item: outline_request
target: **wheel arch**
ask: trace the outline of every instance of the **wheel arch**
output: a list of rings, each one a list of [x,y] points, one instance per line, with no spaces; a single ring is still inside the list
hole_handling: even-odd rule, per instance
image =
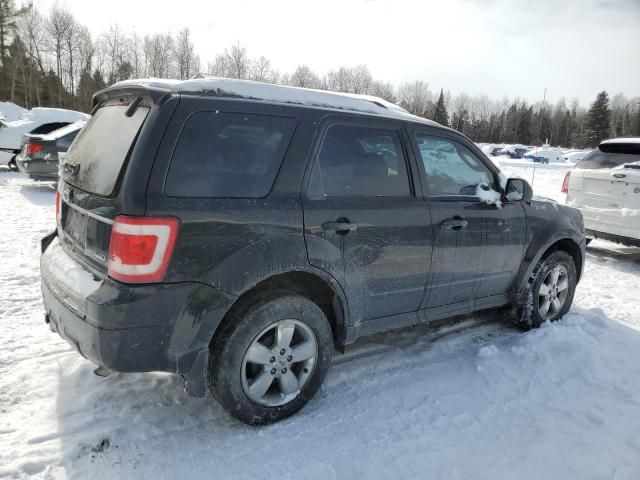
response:
[[[211,337],[210,344],[214,342],[215,338],[223,331],[235,315],[241,315],[243,311],[249,309],[267,293],[277,291],[297,293],[309,299],[319,306],[325,314],[329,322],[333,336],[334,345],[339,348],[345,344],[346,330],[348,323],[348,309],[346,296],[336,281],[320,273],[302,270],[296,270],[271,275],[256,282],[246,288],[235,300],[225,314]]]
[[[582,274],[584,263],[584,241],[582,245],[576,242],[573,238],[567,237],[561,237],[553,240],[542,248],[538,249],[537,254],[529,261],[524,265],[518,278],[518,293],[526,286],[528,280],[536,266],[541,260],[545,258],[553,252],[559,250],[567,252],[572,258],[576,267],[577,279],[579,281]]]

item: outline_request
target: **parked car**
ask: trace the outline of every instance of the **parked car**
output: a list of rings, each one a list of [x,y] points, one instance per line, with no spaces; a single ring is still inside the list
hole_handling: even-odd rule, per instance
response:
[[[86,122],[83,121],[73,123],[47,134],[29,134],[25,135],[21,152],[16,159],[18,169],[23,173],[36,180],[57,180],[58,176],[59,154],[67,151],[69,147],[79,132]]]
[[[206,389],[235,417],[252,425],[278,421],[298,411],[319,390],[330,364],[333,351],[373,333],[494,307],[510,307],[514,321],[525,329],[561,318],[568,311],[583,268],[585,239],[580,211],[532,196],[531,187],[523,179],[507,179],[468,138],[453,130],[416,116],[380,98],[339,94],[237,80],[201,79],[185,81],[139,80],[119,83],[94,95],[94,114],[71,146],[62,164],[56,204],[57,230],[42,240],[41,275],[47,323],[83,355],[99,366],[98,373],[161,371],[183,374],[187,392],[204,397]]]
[[[531,160],[536,163],[541,163],[545,164],[554,163],[564,163],[565,161],[562,151],[560,149],[547,146],[543,146],[529,151],[525,153],[523,158]]]
[[[524,145],[512,145],[505,148],[504,151],[510,158],[516,159],[520,159],[524,157],[525,153],[531,149]]]
[[[640,138],[621,138],[604,141],[581,160],[565,175],[562,191],[567,194],[567,203],[581,210],[583,214],[588,239],[599,238],[627,245],[640,246]]]
[[[16,157],[20,152],[22,145],[23,136],[26,134],[46,134],[77,121],[86,121],[90,116],[80,112],[69,110],[53,108],[34,108],[21,114],[21,119],[11,122],[7,122],[0,120],[0,164],[8,165],[11,168],[17,170]]]

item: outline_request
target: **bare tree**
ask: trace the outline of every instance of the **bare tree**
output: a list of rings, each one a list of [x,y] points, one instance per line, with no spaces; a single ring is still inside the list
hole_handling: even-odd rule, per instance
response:
[[[57,4],[53,4],[49,18],[46,24],[46,30],[49,36],[49,44],[55,56],[56,72],[58,80],[58,96],[59,104],[63,105],[63,94],[64,90],[63,79],[63,66],[66,54],[65,49],[65,40],[73,22],[73,18],[70,12]]]
[[[260,56],[257,60],[251,62],[251,73],[250,78],[255,81],[271,83],[277,83],[279,75],[277,71],[272,68],[270,60],[264,56]]]
[[[321,88],[321,81],[318,75],[314,72],[311,69],[308,65],[299,65],[290,77],[289,76],[288,84],[294,86],[308,88]]]
[[[188,79],[199,70],[199,58],[195,53],[195,48],[191,38],[190,30],[187,27],[178,33],[176,42],[175,53],[176,61],[178,69],[178,75],[180,79]]]
[[[171,76],[173,64],[174,46],[173,37],[169,34],[155,34],[151,35],[145,35],[143,42],[144,53],[149,75],[159,78],[168,78]]]
[[[229,49],[225,49],[225,53],[224,53],[228,76],[232,78],[243,79],[248,78],[250,67],[250,61],[247,53],[247,49],[238,42]]]
[[[428,83],[421,81],[414,81],[416,82],[406,83],[401,85],[398,91],[398,98],[401,105],[410,112],[416,115],[423,116],[427,116],[433,104],[433,95],[429,88]]]

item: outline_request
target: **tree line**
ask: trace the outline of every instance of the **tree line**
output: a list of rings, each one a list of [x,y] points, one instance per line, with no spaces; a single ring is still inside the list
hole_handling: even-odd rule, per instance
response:
[[[93,92],[120,80],[149,77],[186,79],[202,74],[377,96],[398,104],[413,114],[433,120],[462,132],[476,142],[542,144],[581,148],[595,146],[601,139],[620,136],[640,136],[640,97],[628,98],[621,93],[610,98],[606,90],[600,93],[587,110],[577,99],[567,100],[562,98],[553,105],[545,101],[530,103],[520,98],[495,100],[485,95],[472,96],[462,93],[454,96],[444,89],[434,92],[427,82],[420,80],[404,83],[399,86],[374,78],[366,65],[342,66],[322,74],[303,64],[291,72],[281,72],[265,57],[251,58],[246,46],[237,43],[229,46],[204,66],[197,54],[188,27],[176,33],[159,33],[140,35],[135,32],[125,32],[117,24],[97,36],[75,19],[71,11],[57,3],[46,13],[30,5],[16,7],[14,0],[0,0],[0,97],[26,107],[46,106],[67,108],[90,112]]]

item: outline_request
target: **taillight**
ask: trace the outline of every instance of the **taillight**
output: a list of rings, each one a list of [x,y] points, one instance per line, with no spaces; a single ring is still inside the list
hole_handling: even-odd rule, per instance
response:
[[[179,230],[180,222],[177,218],[169,217],[141,217],[117,216],[113,224],[110,239],[108,259],[108,275],[114,279],[128,283],[144,283],[159,282],[163,280],[170,262]]]
[[[55,195],[55,214],[56,222],[58,222],[60,217],[61,209],[61,197],[60,193],[57,189]]]
[[[570,176],[571,171],[568,171],[565,175],[561,189],[561,193],[568,193],[569,184]]]
[[[42,144],[33,143],[35,144],[26,144],[26,153],[27,155],[31,155],[41,151],[44,147]]]

